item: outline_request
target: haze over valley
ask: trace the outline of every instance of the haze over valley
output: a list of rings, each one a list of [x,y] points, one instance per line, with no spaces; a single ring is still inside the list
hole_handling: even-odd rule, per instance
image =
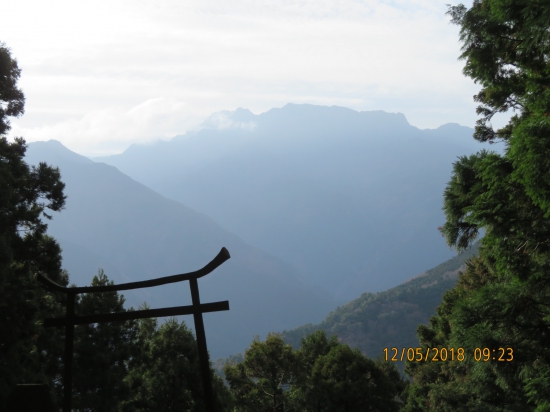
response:
[[[445,220],[442,211],[442,192],[457,156],[473,153],[481,147],[471,139],[472,129],[451,123],[434,130],[419,130],[408,123],[404,115],[380,111],[360,112],[345,108],[290,104],[256,116],[245,109],[213,114],[199,131],[151,145],[134,145],[121,155],[90,159],[72,152],[56,141],[30,143],[26,159],[33,164],[43,161],[59,167],[68,195],[66,208],[49,222],[49,231],[63,247],[63,265],[70,273],[71,281],[81,286],[89,283],[100,267],[117,283],[153,278],[196,270],[212,259],[224,245],[233,257],[200,282],[202,301],[229,300],[231,311],[205,315],[210,352],[214,358],[243,351],[253,336],[319,322],[337,306],[365,294],[389,289],[453,256],[436,228]],[[184,284],[125,294],[128,305],[137,306],[145,301],[152,307],[177,306],[190,302],[188,287]]]
[[[183,410],[193,412],[333,412],[550,411],[550,2],[535,0],[468,0],[455,5],[423,0],[176,1],[88,2],[20,0],[1,5],[0,22],[0,412],[26,410],[126,412]]]
[[[257,115],[245,109],[213,114],[203,125],[203,130],[176,137],[168,142],[132,146],[122,154],[95,159],[115,166],[121,171],[163,195],[204,213],[228,230],[250,243],[292,264],[303,278],[324,289],[338,300],[351,300],[364,291],[377,292],[397,285],[407,278],[452,257],[437,229],[444,221],[442,194],[457,156],[473,154],[484,146],[472,139],[472,129],[455,124],[444,125],[434,130],[421,130],[410,125],[403,114],[378,111],[358,112],[347,108],[289,104]]]

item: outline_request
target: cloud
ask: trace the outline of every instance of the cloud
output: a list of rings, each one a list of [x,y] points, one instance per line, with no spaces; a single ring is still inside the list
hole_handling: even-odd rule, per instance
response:
[[[183,102],[168,98],[154,98],[128,109],[114,107],[91,111],[78,119],[69,119],[56,123],[30,128],[20,127],[14,122],[10,136],[22,136],[28,141],[57,139],[72,150],[90,155],[110,154],[122,151],[132,143],[145,143],[160,139],[168,139],[195,126],[199,121]]]
[[[458,27],[449,24],[445,5],[431,0],[348,0],[206,1],[99,0],[92,2],[21,0],[6,4],[6,12],[0,15],[0,38],[11,47],[23,70],[21,84],[27,97],[27,114],[12,123],[33,138],[40,134],[69,141],[76,147],[100,150],[100,146],[113,148],[184,132],[212,113],[244,107],[258,113],[292,102],[346,106],[356,110],[382,110],[405,113],[412,124],[424,128],[454,121],[472,127],[476,118],[473,96],[479,88],[462,75],[463,62],[459,61]],[[165,119],[159,110],[167,110]]]
[[[203,128],[220,130],[231,129],[240,129],[245,130],[252,131],[256,128],[257,124],[253,121],[243,122],[236,121],[231,118],[232,113],[227,111],[223,111],[221,112],[213,113],[207,120],[200,125],[202,129]]]

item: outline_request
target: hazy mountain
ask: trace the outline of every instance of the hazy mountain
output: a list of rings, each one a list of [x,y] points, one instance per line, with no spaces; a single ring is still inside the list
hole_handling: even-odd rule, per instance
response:
[[[283,108],[256,115],[245,109],[214,114],[204,124],[202,130],[151,145],[134,145],[122,154],[101,159],[164,195],[203,212],[246,241],[294,265],[302,276],[341,299],[351,300],[366,291],[375,292],[394,286],[415,274],[453,256],[436,229],[443,223],[442,194],[457,156],[473,153],[482,147],[472,139],[473,129],[450,123],[434,130],[421,130],[410,125],[403,114],[379,111],[359,112],[347,108],[289,104]]]
[[[406,281],[402,284],[388,290],[376,293],[366,293],[334,310],[319,324],[306,324],[294,329],[281,332],[284,340],[296,349],[300,348],[302,338],[318,330],[324,330],[328,336],[336,335],[340,341],[353,347],[372,358],[384,355],[383,348],[414,348],[419,346],[416,330],[420,324],[428,325],[431,317],[435,315],[445,293],[456,285],[460,272],[466,270],[465,261],[478,254],[480,243],[476,242],[473,246],[458,255]],[[214,366],[219,376],[224,376],[223,369],[226,363],[242,362],[244,356],[240,353],[226,358],[221,358],[214,361]],[[403,371],[404,362],[398,361],[397,366]]]
[[[436,314],[436,309],[441,303],[444,293],[455,286],[460,272],[466,270],[465,262],[473,256],[478,254],[479,241],[470,248],[459,255],[413,278],[398,286],[377,294],[365,293],[359,298],[339,307],[328,315],[321,323],[304,325],[293,330],[283,332],[284,339],[296,348],[300,347],[301,339],[316,330],[323,330],[329,335],[337,335],[342,342],[359,349],[368,356],[373,358],[383,355],[384,348],[414,348],[419,346],[416,330],[420,324],[429,324],[429,319]]]
[[[66,210],[55,214],[47,232],[60,241],[63,251],[63,266],[69,270],[71,282],[81,286],[88,285],[100,266],[117,283],[161,277],[195,270],[205,265],[225,246],[231,254],[231,259],[209,275],[199,281],[202,302],[229,300],[231,311],[205,315],[208,345],[213,356],[223,356],[240,351],[248,345],[254,335],[297,326],[306,322],[319,321],[335,303],[315,292],[312,287],[301,280],[290,265],[257,248],[248,245],[235,235],[222,228],[207,216],[173,200],[167,199],[108,165],[94,162],[69,150],[57,141],[30,143],[26,159],[31,165],[43,161],[60,168],[62,179],[66,184]],[[184,283],[125,293],[129,304],[136,306],[146,300],[152,308],[190,304],[189,283]],[[192,317],[185,317],[186,321],[192,324]]]

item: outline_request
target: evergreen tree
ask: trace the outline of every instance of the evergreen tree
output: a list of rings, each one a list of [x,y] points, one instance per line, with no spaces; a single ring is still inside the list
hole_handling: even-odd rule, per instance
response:
[[[293,353],[291,346],[284,343],[280,335],[270,333],[264,342],[255,339],[245,353],[244,361],[238,364],[225,366],[225,375],[236,401],[238,411],[291,411],[310,412],[341,411],[345,412],[374,411],[398,411],[401,404],[401,393],[406,385],[393,364],[372,361],[363,355],[359,351],[339,342],[335,336],[328,339],[324,332],[318,331],[302,339],[302,348]]]
[[[225,376],[235,397],[238,411],[249,412],[284,412],[297,411],[291,395],[290,386],[293,381],[293,375],[296,359],[291,346],[285,343],[279,335],[270,333],[264,342],[256,338],[245,352],[245,358],[243,362],[235,365],[227,365],[224,369]]]
[[[61,373],[63,346],[63,330],[59,328],[42,328],[42,321],[47,318],[64,316],[65,295],[44,290],[36,281],[36,274],[40,272],[59,285],[68,286],[68,274],[61,270],[61,251],[57,242],[46,234],[47,225],[42,219],[51,219],[50,211],[60,211],[64,206],[65,198],[59,170],[42,163],[37,166],[28,166],[24,160],[27,143],[20,137],[10,144],[5,135],[10,129],[9,117],[23,115],[25,98],[17,83],[21,72],[9,49],[0,41],[0,412],[4,411],[7,396],[17,383],[47,383],[54,393],[61,394]],[[124,410],[203,411],[202,391],[196,342],[187,327],[172,320],[157,329],[156,320],[145,320],[137,322],[115,322],[75,327],[74,379],[73,392],[75,408],[82,411],[116,411],[120,407]],[[114,292],[78,296],[76,315],[123,312],[124,297]],[[219,377],[213,377],[218,410],[231,410],[231,396]],[[101,270],[92,282],[92,286],[112,284]]]
[[[0,42],[0,131],[0,136],[4,136],[11,128],[9,118],[7,117],[20,117],[24,112],[24,108],[25,98],[23,92],[17,87],[17,83],[20,77],[21,71],[18,66],[16,59],[12,57],[10,49],[4,43]]]
[[[399,386],[399,381],[395,383],[390,381],[381,368],[372,360],[364,356],[356,349],[352,349],[346,345],[339,345],[330,349],[329,353],[318,358],[315,363],[311,375],[311,390],[306,393],[305,401],[308,412],[330,412],[334,411],[353,412],[373,411],[382,412],[398,411],[399,407],[397,387]],[[399,379],[397,371],[394,377]]]
[[[10,51],[4,44],[0,42],[0,411],[4,410],[6,397],[15,385],[21,383],[47,383],[51,385],[59,374],[59,356],[61,352],[62,336],[59,330],[42,328],[41,322],[45,317],[62,316],[64,296],[43,290],[36,281],[36,273],[43,273],[58,284],[66,285],[69,277],[61,269],[61,257],[59,245],[45,233],[47,226],[42,219],[51,217],[46,210],[57,211],[63,209],[65,198],[59,171],[43,163],[30,167],[24,161],[26,145],[22,138],[18,138],[11,144],[4,135],[10,130],[9,116],[21,116],[24,111],[24,94],[17,87],[20,70]]]
[[[158,328],[156,319],[138,319],[132,355],[129,365],[129,372],[125,379],[130,395],[129,399],[121,403],[119,411],[126,412],[169,411],[204,412],[202,381],[199,364],[197,343],[194,336],[184,322],[178,323],[177,319],[172,318]],[[232,410],[232,398],[227,388],[221,379],[211,370],[213,389],[216,399],[216,408],[219,412]],[[148,309],[146,304],[139,309]]]
[[[152,368],[151,349],[152,342],[158,327],[158,323],[156,318],[144,318],[136,321],[131,356],[128,365],[128,373],[124,379],[124,382],[127,387],[130,394],[129,398],[120,404],[120,411],[129,412],[145,411],[150,409],[150,397],[148,393],[148,389],[151,385],[146,382],[148,371]],[[140,310],[148,310],[149,306],[145,303],[138,308]]]
[[[323,402],[318,392],[321,390],[314,381],[312,376],[314,367],[318,359],[329,354],[332,349],[341,346],[335,334],[329,339],[324,331],[317,331],[304,337],[301,342],[301,347],[296,353],[298,361],[297,361],[294,396],[299,406],[299,409],[316,411],[321,409]]]
[[[96,324],[80,325],[75,327],[75,336],[73,376],[73,408],[84,411],[117,411],[119,403],[129,396],[124,380],[128,372],[127,364],[130,359],[136,326],[134,320],[124,322],[107,322]],[[78,316],[124,312],[124,297],[116,292],[117,291],[78,295],[75,311]],[[113,284],[101,269],[93,279],[90,286],[105,286]]]
[[[299,402],[301,411],[313,412],[332,411],[398,411],[401,404],[401,393],[406,385],[396,368],[392,363],[371,360],[357,350],[339,342],[334,334],[329,340],[324,332],[318,331],[303,338],[301,347],[297,352],[299,372],[297,376],[295,387],[295,396]]]
[[[448,9],[453,22],[461,26],[462,57],[466,62],[464,73],[483,87],[475,98],[480,104],[477,111],[482,117],[477,123],[474,137],[481,141],[502,140],[505,144],[505,155],[482,151],[473,156],[460,158],[454,165],[452,177],[444,193],[444,209],[448,220],[441,230],[448,244],[460,250],[468,247],[483,228],[485,233],[479,257],[471,261],[455,288],[447,293],[429,327],[419,327],[419,337],[424,348],[464,348],[466,356],[463,362],[427,363],[410,363],[406,368],[415,381],[408,391],[407,411],[477,411],[509,411],[550,410],[550,286],[550,121],[548,115],[550,111],[550,68],[548,59],[550,48],[550,3],[536,0],[475,0],[470,10],[461,5]],[[489,123],[493,115],[510,109],[517,112],[506,126],[495,132]],[[513,360],[499,363],[500,347],[513,349]],[[490,359],[476,361],[474,355],[476,348],[487,348]]]

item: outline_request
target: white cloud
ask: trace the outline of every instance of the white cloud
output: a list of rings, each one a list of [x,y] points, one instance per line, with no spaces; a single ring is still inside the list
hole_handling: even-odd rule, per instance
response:
[[[449,24],[445,4],[429,0],[353,0],[201,1],[97,0],[93,2],[21,0],[6,4],[0,17],[0,39],[11,47],[23,70],[21,84],[27,97],[27,114],[11,123],[28,138],[36,139],[41,134],[67,141],[81,150],[112,150],[128,144],[183,133],[213,112],[244,107],[257,113],[292,102],[347,106],[357,110],[384,110],[404,113],[412,124],[421,127],[436,127],[449,121],[473,126],[476,116],[472,97],[478,88],[461,74],[463,62],[459,62],[458,28]]]
[[[210,129],[222,130],[227,129],[241,129],[251,131],[255,129],[257,125],[254,121],[243,122],[239,122],[232,119],[229,111],[223,111],[214,113],[204,122],[199,127]]]
[[[154,140],[171,138],[181,132],[197,125],[200,119],[188,112],[187,104],[172,99],[158,98],[149,100],[129,109],[125,109],[114,107],[91,111],[78,119],[69,119],[57,123],[28,128],[21,127],[15,124],[12,129],[10,136],[23,136],[29,142],[40,140],[56,139],[74,151],[89,155],[99,155],[120,152],[133,143],[146,143]]]

